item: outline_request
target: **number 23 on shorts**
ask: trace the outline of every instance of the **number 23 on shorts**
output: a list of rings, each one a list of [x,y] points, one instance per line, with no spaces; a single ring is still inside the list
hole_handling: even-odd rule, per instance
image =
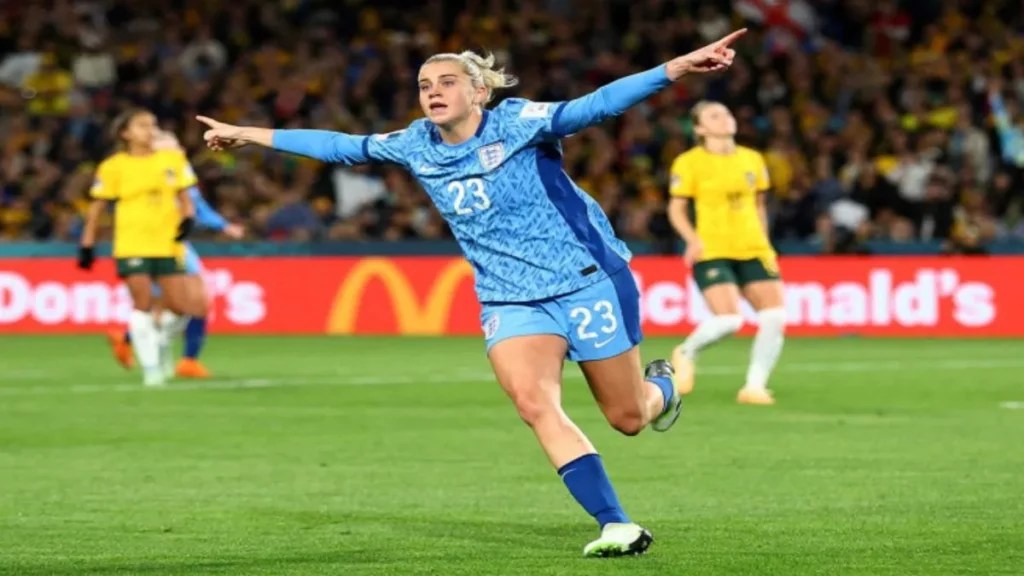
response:
[[[586,343],[592,345],[596,348],[601,348],[616,338],[615,334],[619,329],[619,320],[615,313],[615,309],[610,300],[599,300],[590,306],[575,306],[569,312],[569,319],[572,323],[573,329],[572,339],[578,344]]]
[[[604,299],[590,302],[574,302],[568,307],[569,325],[569,359],[574,361],[599,360],[619,355],[634,346],[623,328],[622,316],[615,300]]]

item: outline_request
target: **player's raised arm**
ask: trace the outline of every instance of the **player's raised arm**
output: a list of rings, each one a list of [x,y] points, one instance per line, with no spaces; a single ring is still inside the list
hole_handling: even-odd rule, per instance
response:
[[[713,43],[647,71],[619,79],[587,95],[567,102],[561,105],[552,121],[552,128],[557,136],[566,136],[601,122],[610,117],[616,116],[668,86],[687,74],[712,72],[726,69],[731,66],[736,52],[729,46],[746,33],[746,29],[740,29]]]
[[[208,146],[215,151],[236,148],[250,144],[254,144],[327,162],[351,165],[365,163],[371,160],[367,151],[367,136],[359,136],[330,131],[305,129],[279,130],[255,127],[236,126],[220,122],[204,116],[195,117],[209,128],[203,135]]]

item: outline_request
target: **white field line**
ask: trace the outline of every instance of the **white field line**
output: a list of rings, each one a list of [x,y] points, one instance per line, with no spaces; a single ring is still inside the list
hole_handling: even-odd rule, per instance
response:
[[[0,396],[140,392],[173,392],[319,386],[363,386],[427,384],[461,384],[493,381],[493,376],[490,372],[461,370],[450,374],[434,374],[422,376],[366,376],[320,375],[291,378],[286,377],[231,379],[214,379],[202,381],[172,382],[162,388],[148,388],[138,384],[105,384],[65,386],[53,385],[0,386]],[[855,362],[815,363],[783,363],[779,366],[778,373],[811,374],[844,372],[849,373],[877,373],[909,370],[920,372],[934,371],[1024,368],[1024,360],[943,360],[875,361],[866,360]],[[712,376],[743,376],[747,366],[729,365],[699,367],[698,374]],[[582,375],[573,370],[565,373],[566,380],[581,380]],[[15,379],[5,372],[0,372],[0,380]]]

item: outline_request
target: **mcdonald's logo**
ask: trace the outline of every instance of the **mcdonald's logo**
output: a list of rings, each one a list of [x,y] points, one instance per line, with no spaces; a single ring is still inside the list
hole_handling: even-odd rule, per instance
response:
[[[356,322],[367,286],[373,278],[381,279],[392,304],[397,325],[397,333],[401,335],[440,335],[445,333],[456,291],[461,282],[468,278],[473,278],[473,270],[469,263],[461,258],[453,259],[441,269],[422,302],[414,286],[393,261],[385,258],[367,258],[359,261],[348,273],[342,282],[331,307],[328,318],[327,333],[332,334],[353,334],[356,330]]]

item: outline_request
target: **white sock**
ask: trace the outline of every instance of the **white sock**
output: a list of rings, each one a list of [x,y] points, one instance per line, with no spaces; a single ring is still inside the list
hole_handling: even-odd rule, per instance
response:
[[[748,371],[746,383],[747,388],[763,390],[766,388],[768,379],[781,353],[783,346],[786,321],[786,312],[784,308],[773,308],[763,310],[758,313],[759,327],[753,342],[750,364]]]
[[[151,371],[159,368],[160,345],[160,336],[151,313],[133,309],[129,319],[129,329],[132,339],[132,345],[140,365],[144,371]]]
[[[682,345],[683,353],[693,361],[696,357],[699,351],[725,337],[734,333],[740,329],[744,322],[742,316],[735,314],[729,315],[718,315],[710,317],[701,322],[697,328],[687,338]]]

